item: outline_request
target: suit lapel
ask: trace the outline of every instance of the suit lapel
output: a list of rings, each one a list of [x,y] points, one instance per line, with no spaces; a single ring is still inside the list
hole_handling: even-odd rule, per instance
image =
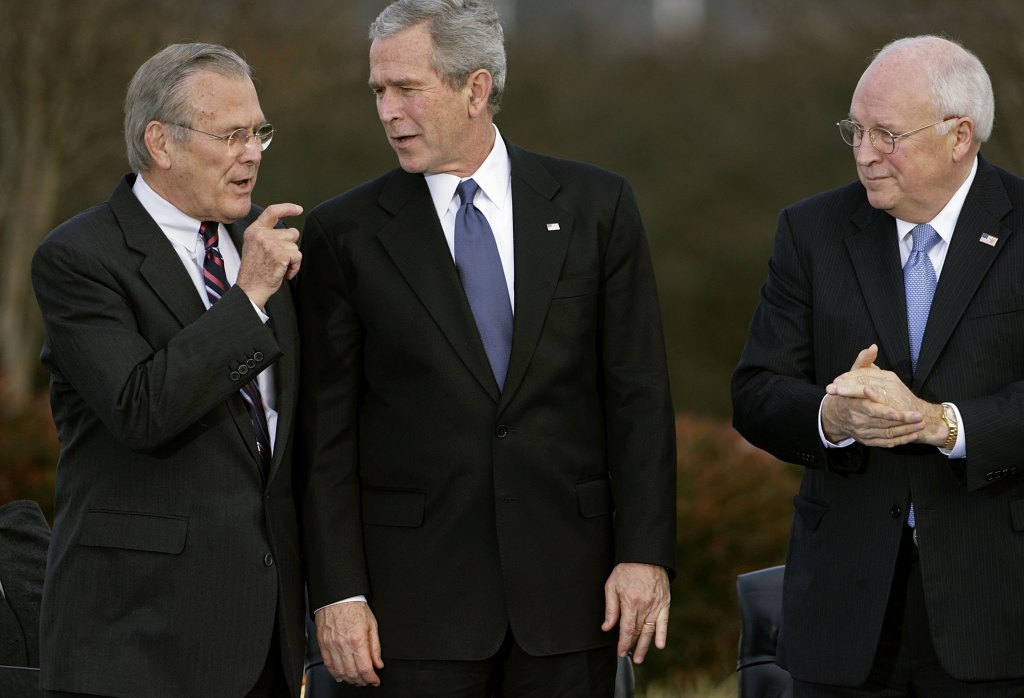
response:
[[[159,227],[142,206],[131,190],[135,175],[128,175],[116,189],[110,200],[111,207],[118,221],[128,247],[140,253],[143,257],[139,267],[139,272],[160,300],[170,311],[183,328],[205,312],[205,307],[195,290],[193,282],[170,243]]]
[[[512,165],[512,186],[515,274],[515,305],[513,342],[509,368],[500,404],[507,404],[524,378],[543,328],[549,305],[561,273],[575,219],[570,213],[554,204],[552,200],[560,185],[528,152],[507,143]]]
[[[989,269],[1013,232],[1004,220],[1012,205],[996,171],[979,156],[978,169],[974,181],[966,198],[947,252],[929,315],[912,389],[916,392],[926,379]],[[983,233],[999,238],[993,246],[979,242]]]
[[[897,373],[904,382],[908,383],[912,374],[904,288],[895,221],[890,215],[872,208],[866,199],[851,221],[859,231],[847,238],[846,244],[859,282],[860,289],[877,332],[880,354],[888,364],[887,368]]]
[[[377,231],[378,238],[400,272],[463,362],[486,391],[497,401],[499,392],[435,209],[423,176],[396,170],[383,188],[378,204],[394,217]]]

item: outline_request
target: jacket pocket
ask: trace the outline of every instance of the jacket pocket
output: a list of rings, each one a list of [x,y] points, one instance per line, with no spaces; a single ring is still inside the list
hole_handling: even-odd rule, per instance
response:
[[[606,476],[599,479],[591,480],[579,483],[575,485],[580,513],[585,518],[590,518],[612,514],[613,507],[610,489],[610,484]]]
[[[106,510],[93,510],[86,513],[80,538],[80,545],[95,547],[105,547],[173,554],[180,554],[184,549],[187,536],[188,518],[164,515]]]
[[[571,276],[560,279],[552,296],[552,300],[563,300],[597,294],[600,278],[596,275],[589,275],[587,276]]]
[[[417,527],[423,524],[425,508],[425,493],[421,491],[409,490],[371,489],[367,488],[361,491],[361,510],[364,524],[386,526]]]
[[[801,497],[799,494],[793,497],[793,504],[796,512],[798,513],[805,524],[811,530],[817,530],[820,524],[822,519],[829,509],[827,505]]]

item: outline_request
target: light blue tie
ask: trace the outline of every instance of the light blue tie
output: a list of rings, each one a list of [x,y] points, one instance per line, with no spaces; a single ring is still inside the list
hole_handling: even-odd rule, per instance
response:
[[[935,271],[929,256],[929,251],[939,240],[939,234],[928,224],[919,224],[912,229],[913,247],[904,269],[904,277],[912,368],[915,371],[933,297],[937,281]],[[908,505],[907,525],[913,529],[917,524],[912,501]]]
[[[920,350],[937,281],[935,271],[930,259],[928,252],[939,240],[938,234],[929,224],[919,224],[911,232],[913,239],[913,249],[904,268],[904,276],[912,367],[915,371]]]
[[[498,387],[503,388],[511,352],[513,321],[512,310],[503,268],[492,230],[486,218],[472,203],[479,188],[475,180],[469,179],[458,184],[457,191],[461,202],[455,219],[455,263]]]

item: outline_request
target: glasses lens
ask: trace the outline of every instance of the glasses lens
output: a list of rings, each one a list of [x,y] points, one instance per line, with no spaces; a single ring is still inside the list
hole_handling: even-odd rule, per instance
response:
[[[269,124],[265,124],[256,130],[255,135],[259,143],[262,150],[265,150],[270,144],[274,136],[274,130],[273,126]]]
[[[862,132],[855,123],[849,120],[841,120],[838,124],[842,139],[848,145],[856,147],[860,145],[861,137]]]
[[[876,149],[885,154],[890,154],[894,152],[896,144],[896,140],[892,133],[884,129],[876,128],[872,128],[871,137],[872,143]]]

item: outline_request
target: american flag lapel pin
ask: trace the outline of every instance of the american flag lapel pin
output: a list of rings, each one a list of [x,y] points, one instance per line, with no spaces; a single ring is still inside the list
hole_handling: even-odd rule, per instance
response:
[[[991,235],[987,233],[983,233],[979,239],[980,242],[993,247],[998,243],[998,237]]]
[[[547,223],[546,227],[548,231],[555,231],[560,230],[560,226],[557,222],[555,223]]]

